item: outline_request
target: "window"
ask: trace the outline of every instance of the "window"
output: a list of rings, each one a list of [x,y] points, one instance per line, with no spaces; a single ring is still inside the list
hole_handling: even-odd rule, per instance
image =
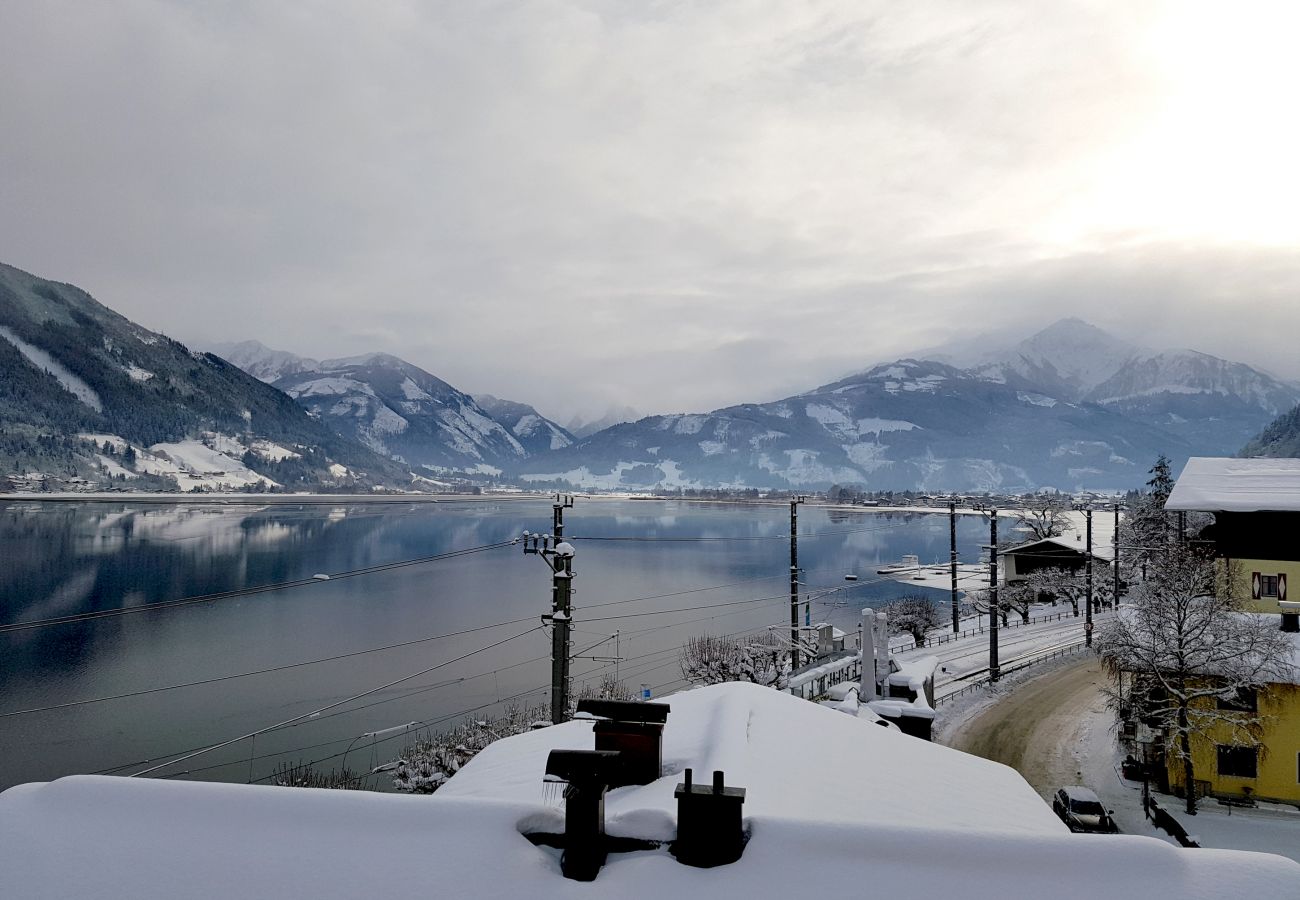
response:
[[[1279,580],[1277,575],[1260,575],[1260,598],[1274,598],[1278,597],[1278,582]]]
[[[1237,689],[1235,696],[1227,698],[1223,697],[1217,697],[1217,709],[1222,710],[1230,710],[1246,712],[1256,712],[1258,708],[1257,693],[1254,688],[1243,687]]]
[[[1218,775],[1225,776],[1247,778],[1257,778],[1257,748],[1249,747],[1238,747],[1218,745],[1217,752]]]

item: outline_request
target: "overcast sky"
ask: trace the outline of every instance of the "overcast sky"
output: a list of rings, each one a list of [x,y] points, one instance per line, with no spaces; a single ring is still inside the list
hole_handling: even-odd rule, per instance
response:
[[[1099,2],[645,2],[194,3],[6,1],[0,5],[0,261],[84,288],[128,317],[194,345],[249,339],[316,358],[382,350],[400,355],[463,389],[526,401],[560,419],[626,402],[645,415],[775,399],[913,350],[1015,325],[1028,332],[1071,314],[1152,347],[1189,346],[1300,379],[1300,117],[1298,113],[1300,6],[1292,2]]]

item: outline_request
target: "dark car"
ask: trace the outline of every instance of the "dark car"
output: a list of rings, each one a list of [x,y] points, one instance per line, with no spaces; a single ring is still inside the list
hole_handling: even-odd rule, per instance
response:
[[[1113,819],[1113,810],[1105,809],[1096,794],[1088,788],[1080,786],[1066,786],[1059,789],[1053,797],[1052,806],[1054,812],[1065,822],[1072,832],[1101,833],[1118,833],[1118,829]]]

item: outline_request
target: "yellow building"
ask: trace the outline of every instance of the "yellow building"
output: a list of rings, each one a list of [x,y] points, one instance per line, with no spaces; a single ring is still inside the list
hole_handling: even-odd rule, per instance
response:
[[[1234,704],[1205,699],[1203,707],[1218,706],[1221,713],[1238,709],[1245,715],[1259,715],[1264,721],[1261,747],[1233,746],[1231,726],[1226,723],[1209,727],[1207,736],[1193,735],[1191,740],[1194,769],[1198,795],[1239,798],[1254,798],[1300,804],[1300,689],[1291,684],[1270,684],[1266,688],[1239,696]],[[1182,762],[1169,753],[1163,761],[1169,787],[1180,795],[1184,789]]]
[[[1298,585],[1295,599],[1300,601],[1300,459],[1253,459],[1191,458],[1180,475],[1165,507],[1168,511],[1213,513],[1215,522],[1193,537],[1212,545],[1222,570],[1233,569],[1232,589],[1243,611],[1276,615],[1279,628],[1285,631],[1300,629],[1299,605],[1287,599],[1288,582]],[[1197,790],[1219,796],[1273,799],[1300,803],[1300,691],[1295,684],[1273,683],[1239,698],[1235,704],[1217,701],[1218,712],[1256,712],[1263,720],[1262,746],[1254,748],[1232,746],[1230,724],[1210,727],[1208,736],[1191,741]],[[1164,763],[1170,786],[1183,790],[1182,764],[1169,753]],[[1300,660],[1300,633],[1292,633],[1293,660]]]

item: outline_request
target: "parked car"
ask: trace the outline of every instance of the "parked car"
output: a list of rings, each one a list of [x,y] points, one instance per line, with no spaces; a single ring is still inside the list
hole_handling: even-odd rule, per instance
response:
[[[1096,794],[1088,788],[1080,786],[1064,786],[1055,793],[1052,804],[1053,811],[1065,822],[1072,832],[1101,833],[1118,833],[1118,829],[1112,817],[1114,811],[1105,809]]]

